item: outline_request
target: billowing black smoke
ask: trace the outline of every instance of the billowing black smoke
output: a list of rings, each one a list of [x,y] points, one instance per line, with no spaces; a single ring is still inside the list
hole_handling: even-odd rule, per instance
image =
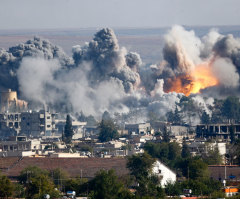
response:
[[[28,101],[47,105],[61,111],[83,112],[87,114],[100,115],[107,110],[111,113],[117,112],[122,113],[136,113],[139,122],[145,120],[149,112],[154,113],[157,117],[164,116],[166,112],[175,108],[176,102],[179,102],[183,94],[179,94],[175,92],[166,93],[173,84],[176,78],[183,77],[181,80],[183,85],[191,84],[192,79],[187,79],[186,76],[196,69],[197,66],[207,62],[211,67],[212,71],[220,83],[213,87],[200,91],[206,95],[204,96],[219,94],[224,90],[226,95],[230,92],[236,91],[239,87],[240,56],[240,42],[231,35],[225,36],[220,35],[216,31],[212,31],[201,39],[197,37],[193,31],[187,31],[183,28],[179,26],[174,26],[165,37],[165,44],[163,50],[163,58],[158,65],[144,66],[141,60],[140,55],[135,52],[129,52],[124,48],[119,46],[117,38],[112,29],[105,28],[97,32],[91,41],[83,46],[77,45],[72,48],[73,53],[72,57],[67,56],[59,47],[52,44],[48,41],[39,38],[35,38],[17,46],[9,48],[9,50],[0,49],[0,88],[3,89],[11,88],[18,91],[23,99]],[[206,103],[212,103],[212,100],[205,101],[199,96],[192,97],[196,103],[207,109]]]
[[[26,43],[11,47],[7,52],[5,49],[0,49],[0,88],[3,90],[10,88],[19,91],[18,79],[16,73],[20,66],[22,59],[28,57],[34,58],[40,57],[47,60],[54,59],[58,59],[62,66],[66,66],[67,67],[73,65],[74,63],[72,58],[67,56],[61,48],[52,44],[47,40],[43,40],[37,37],[33,37],[35,38],[32,40],[27,41]]]
[[[99,81],[108,80],[111,78],[116,78],[122,82],[126,92],[131,91],[139,82],[139,76],[137,72],[138,68],[141,64],[141,60],[140,56],[136,53],[131,52],[127,54],[125,49],[119,47],[117,39],[112,29],[105,28],[96,33],[92,41],[82,47],[76,45],[73,49],[73,58],[76,65],[80,65],[85,62],[91,62],[92,66],[88,75],[88,77],[91,81],[92,85],[98,83]]]

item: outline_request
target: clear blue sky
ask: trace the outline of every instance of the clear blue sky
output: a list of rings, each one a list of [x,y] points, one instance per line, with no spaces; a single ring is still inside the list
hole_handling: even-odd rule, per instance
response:
[[[187,25],[240,25],[240,0],[0,0],[0,29],[24,29],[47,28],[77,28],[100,27],[157,27],[170,26],[174,24]]]

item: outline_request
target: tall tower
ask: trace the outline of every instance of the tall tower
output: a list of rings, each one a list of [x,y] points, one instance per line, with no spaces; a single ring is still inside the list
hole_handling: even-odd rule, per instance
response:
[[[0,108],[1,112],[5,112],[6,111],[12,106],[16,105],[18,100],[17,97],[17,92],[15,91],[11,91],[13,90],[9,89],[6,91],[1,91],[0,94]]]

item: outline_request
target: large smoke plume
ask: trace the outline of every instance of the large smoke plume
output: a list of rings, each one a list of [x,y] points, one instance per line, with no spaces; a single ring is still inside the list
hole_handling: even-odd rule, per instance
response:
[[[200,88],[192,98],[196,102],[196,106],[208,111],[208,104],[212,103],[212,98],[204,101],[202,96],[213,97],[227,95],[236,92],[239,88],[240,58],[240,40],[230,35],[225,36],[220,34],[215,30],[211,30],[207,35],[202,38],[197,37],[193,31],[188,31],[180,26],[174,26],[165,36],[165,44],[163,48],[163,59],[157,64],[149,66],[143,64],[139,54],[135,52],[128,52],[124,47],[120,47],[117,39],[112,29],[105,28],[97,32],[91,41],[82,46],[76,44],[72,50],[72,57],[67,56],[60,47],[56,46],[45,40],[36,37],[22,44],[12,47],[8,50],[0,49],[0,89],[11,88],[18,91],[21,98],[31,102],[30,104],[50,106],[58,111],[69,112],[82,112],[98,116],[107,110],[112,113],[130,113],[135,112],[139,120],[146,120],[148,113],[153,113],[159,117],[165,116],[166,112],[175,109],[176,105],[184,94],[188,95],[194,92],[196,85],[202,83]],[[210,81],[204,76],[211,76]]]

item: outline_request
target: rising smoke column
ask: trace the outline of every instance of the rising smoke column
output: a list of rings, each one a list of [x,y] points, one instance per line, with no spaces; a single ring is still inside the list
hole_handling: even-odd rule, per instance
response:
[[[125,48],[120,48],[116,37],[112,29],[105,28],[96,33],[92,41],[91,41],[81,48],[79,45],[73,48],[73,58],[76,65],[78,65],[84,62],[91,62],[92,64],[91,72],[89,72],[88,77],[93,85],[100,81],[107,80],[112,78],[116,78],[122,82],[126,92],[130,92],[138,85],[140,81],[140,77],[138,73],[138,69],[142,62],[140,56],[136,53],[127,53]]]
[[[195,93],[202,92],[206,97],[217,92],[219,95],[235,91],[239,88],[239,64],[238,60],[239,46],[239,40],[229,36],[222,36],[214,30],[202,38],[198,38],[193,31],[188,31],[179,26],[175,26],[165,35],[165,45],[163,49],[163,60],[158,64],[144,67],[139,54],[135,52],[129,52],[124,48],[119,46],[117,38],[112,29],[106,28],[98,31],[91,41],[82,46],[78,45],[74,46],[72,58],[68,56],[58,47],[45,40],[37,38],[11,48],[7,51],[0,49],[0,69],[2,77],[0,81],[1,88],[12,88],[21,92],[23,98],[29,101],[47,105],[59,111],[68,112],[78,112],[82,111],[86,114],[91,114],[99,117],[104,111],[126,113],[130,113],[131,117],[135,114],[136,118],[131,121],[145,121],[149,112],[154,112],[158,117],[165,116],[166,112],[173,110],[184,94],[189,95],[194,91]],[[207,109],[207,104],[202,97],[193,96],[194,100],[199,108]]]
[[[142,63],[140,57],[137,53],[127,52],[125,48],[120,48],[114,32],[110,29],[103,29],[96,33],[92,41],[82,47],[77,45],[73,47],[73,56],[74,64],[71,62],[64,62],[64,57],[50,57],[41,53],[37,53],[22,59],[21,65],[17,72],[18,79],[20,84],[20,91],[26,99],[52,106],[56,108],[59,107],[63,110],[68,111],[74,111],[78,112],[83,111],[88,114],[99,115],[106,110],[113,112],[125,112],[129,110],[122,100],[133,92],[137,90],[140,80],[140,76],[138,73],[139,68]]]
[[[47,60],[54,59],[58,59],[61,64],[66,67],[70,67],[73,63],[73,59],[72,58],[67,56],[61,48],[52,44],[47,40],[44,40],[37,37],[35,37],[31,40],[29,40],[25,43],[22,43],[18,45],[12,47],[8,50],[0,49],[0,89],[4,90],[10,88],[14,90],[19,91],[19,87],[17,74],[16,74],[18,69],[19,69],[21,63],[24,58],[29,57],[33,58],[34,57],[42,57],[42,58]]]
[[[148,72],[151,76],[152,81],[150,83],[145,80],[143,82],[146,87],[153,89],[158,79],[164,79],[164,92],[172,92],[183,93],[186,95],[190,95],[191,93],[208,92],[208,90],[225,90],[227,94],[233,92],[239,85],[239,51],[239,39],[234,39],[232,35],[224,36],[221,35],[214,30],[210,31],[208,35],[205,36],[201,39],[197,37],[193,31],[188,31],[179,26],[174,26],[165,37],[165,44],[163,48],[163,54],[164,60],[158,65],[153,65]]]

